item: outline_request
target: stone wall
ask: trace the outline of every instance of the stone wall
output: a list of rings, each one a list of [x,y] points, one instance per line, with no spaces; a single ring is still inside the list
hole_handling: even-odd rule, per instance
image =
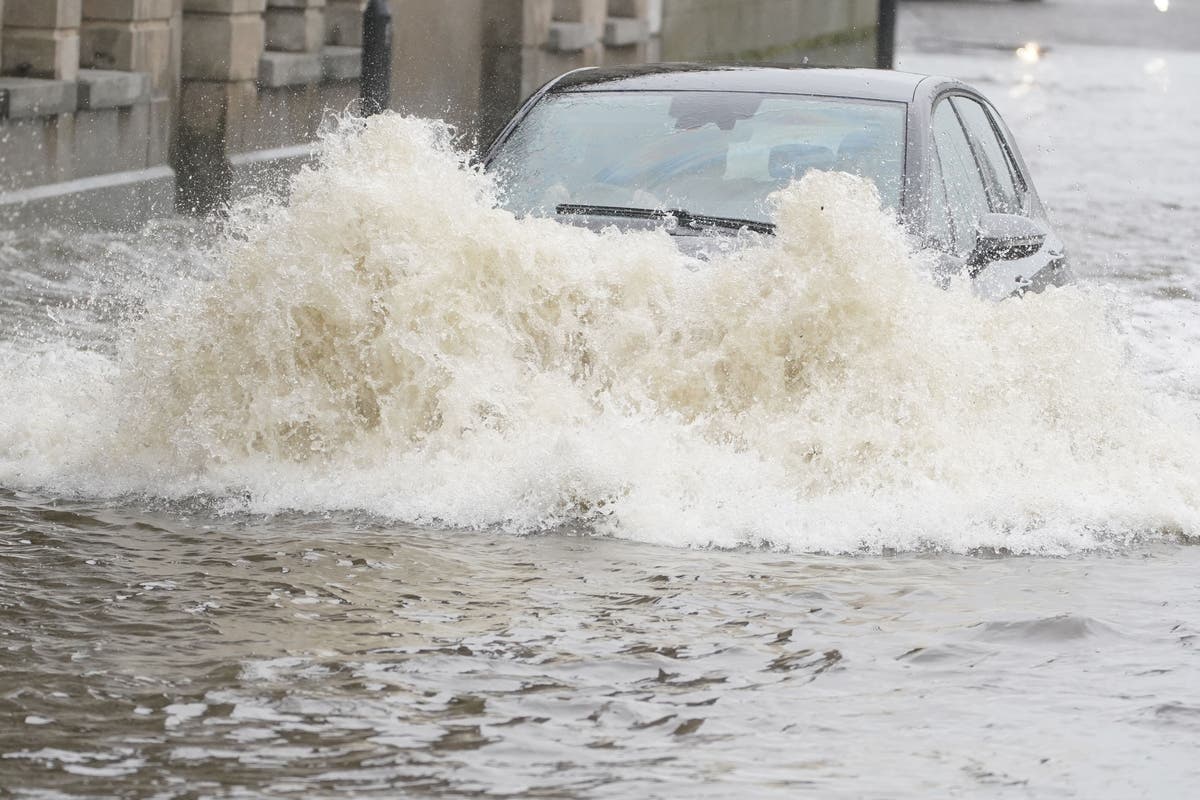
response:
[[[59,208],[60,215],[99,216],[103,222],[128,211],[138,217],[170,209],[174,175],[167,164],[171,124],[171,106],[176,77],[170,43],[173,0],[5,0],[0,21],[0,91],[7,99],[0,98],[0,209],[26,207],[41,214],[47,204]],[[96,215],[77,193],[91,189],[105,198]],[[141,185],[138,193],[104,190],[104,176],[115,176],[110,185]]]
[[[86,224],[137,224],[149,216],[173,211],[205,212],[220,208],[238,193],[272,184],[311,156],[316,132],[325,115],[352,107],[358,94],[364,0],[0,0],[0,226],[47,219]],[[390,0],[394,19],[393,108],[449,120],[469,139],[485,142],[527,96],[552,77],[576,67],[667,60],[764,60],[870,64],[878,0]]]
[[[178,207],[187,211],[211,211],[226,203],[239,183],[251,190],[272,173],[309,157],[318,126],[327,110],[346,110],[357,96],[361,55],[358,46],[342,43],[360,41],[363,2],[342,0],[183,0],[180,106],[177,120],[173,162],[178,173]]]
[[[347,109],[358,95],[362,0],[0,0],[0,226],[47,219],[90,225],[138,224],[149,216],[184,211],[210,211],[228,202],[237,186],[249,191],[309,157],[318,125],[327,111]]]
[[[445,118],[459,126],[467,136],[486,139],[502,125],[519,102],[548,80],[570,69],[586,66],[665,61],[777,61],[869,66],[873,63],[878,0],[454,0],[454,14],[446,13],[447,0],[393,0],[398,26],[394,53],[395,107],[409,112]]]
[[[717,60],[724,61],[771,61],[794,62],[807,57],[815,63],[824,63],[869,65],[874,52],[874,38],[878,15],[878,0],[845,0],[838,2],[823,0],[741,0],[731,3],[724,0],[663,0],[661,58],[667,61]],[[867,43],[871,54],[863,58],[855,44]]]

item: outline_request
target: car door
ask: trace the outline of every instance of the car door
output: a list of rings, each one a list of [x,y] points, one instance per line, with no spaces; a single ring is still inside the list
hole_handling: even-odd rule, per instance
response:
[[[945,187],[949,216],[949,225],[953,233],[951,252],[964,268],[975,246],[981,221],[985,214],[1015,214],[1032,221],[1048,238],[1037,252],[1020,259],[995,261],[970,269],[978,294],[999,298],[1033,289],[1037,290],[1052,282],[1063,259],[1061,249],[1042,215],[1028,183],[999,133],[989,109],[975,98],[955,93],[938,100],[933,113],[934,141]]]
[[[1034,196],[1033,190],[1018,165],[1011,146],[1001,133],[994,110],[977,98],[957,94],[949,99],[963,125],[985,182],[990,209],[993,213],[1014,214],[1033,221],[1047,237],[1040,249],[1026,258],[995,262],[979,273],[977,282],[983,282],[987,294],[1040,290],[1050,283],[1059,283],[1058,272],[1064,264],[1063,250]]]

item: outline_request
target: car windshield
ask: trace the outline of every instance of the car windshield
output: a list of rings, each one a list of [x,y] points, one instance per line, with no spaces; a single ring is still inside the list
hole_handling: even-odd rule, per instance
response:
[[[875,182],[885,206],[898,209],[904,162],[905,106],[900,103],[734,92],[589,92],[550,94],[538,103],[494,154],[489,168],[498,176],[505,206],[519,214],[551,216],[562,203],[654,209],[683,209],[695,214],[765,221],[770,217],[767,196],[812,169],[847,171]]]

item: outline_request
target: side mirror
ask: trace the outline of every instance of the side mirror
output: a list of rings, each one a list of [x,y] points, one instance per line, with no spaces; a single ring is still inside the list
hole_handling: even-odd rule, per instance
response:
[[[978,275],[988,264],[999,261],[1011,261],[1031,256],[1041,248],[1047,237],[1047,232],[1035,221],[1021,215],[993,213],[983,215],[978,224],[976,244],[967,261],[969,273],[972,278]]]

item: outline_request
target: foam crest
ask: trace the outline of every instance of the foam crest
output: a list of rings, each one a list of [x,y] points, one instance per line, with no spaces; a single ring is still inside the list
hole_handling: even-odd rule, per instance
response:
[[[778,236],[703,263],[682,255],[665,233],[597,233],[540,219],[517,219],[497,206],[489,178],[468,165],[444,125],[385,115],[327,136],[320,165],[297,176],[288,205],[254,205],[236,213],[211,280],[182,282],[123,334],[116,359],[64,349],[48,359],[9,347],[0,356],[15,378],[0,394],[0,482],[104,493],[213,494],[250,509],[359,509],[419,523],[532,531],[567,525],[672,545],[763,545],[819,551],[921,547],[1063,552],[1157,534],[1200,531],[1200,431],[1194,410],[1141,389],[1102,301],[1077,287],[996,304],[976,299],[966,286],[937,289],[869,184],[841,173],[812,173],[774,198]]]

